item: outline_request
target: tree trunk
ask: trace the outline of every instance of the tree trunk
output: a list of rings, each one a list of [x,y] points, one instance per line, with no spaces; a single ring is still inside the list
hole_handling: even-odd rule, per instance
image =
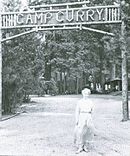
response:
[[[63,80],[62,75],[62,71],[60,71],[60,87],[59,85],[60,89],[59,87],[60,91],[60,95],[61,94],[63,93],[63,89],[62,78]]]
[[[101,58],[100,69],[100,80],[101,90],[103,93],[104,89],[104,83],[103,70],[103,63]]]
[[[51,63],[50,65],[49,60],[46,60],[45,63],[45,79],[46,81],[50,81],[51,79]]]
[[[76,94],[80,93],[79,92],[79,78],[77,76],[76,81]]]
[[[66,92],[66,76],[64,71],[64,82],[63,89],[65,95]]]

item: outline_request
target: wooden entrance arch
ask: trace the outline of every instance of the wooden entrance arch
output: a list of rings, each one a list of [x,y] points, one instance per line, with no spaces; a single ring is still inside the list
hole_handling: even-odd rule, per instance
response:
[[[89,5],[89,1],[85,1],[81,2],[65,3],[60,4],[44,5],[36,6],[32,6],[28,7],[25,11],[15,12],[2,12],[2,8],[0,11],[0,119],[2,116],[2,42],[4,42],[20,36],[34,32],[43,31],[48,31],[76,29],[82,30],[82,29],[95,32],[100,33],[107,35],[114,36],[114,34],[109,32],[107,32],[100,30],[94,29],[90,27],[91,25],[108,24],[122,24],[122,30],[121,32],[123,36],[124,34],[124,30],[121,13],[120,5],[98,6],[91,6]],[[128,103],[127,87],[127,83],[123,82],[127,82],[126,75],[126,65],[125,63],[126,59],[125,50],[126,49],[122,50],[123,61],[122,61],[124,72],[122,77],[123,85],[122,89],[123,93],[123,103]],[[27,31],[23,33],[8,37],[9,38],[2,38],[2,31],[9,29],[16,29],[19,28],[30,28],[33,30]],[[2,6],[1,3],[0,6]]]

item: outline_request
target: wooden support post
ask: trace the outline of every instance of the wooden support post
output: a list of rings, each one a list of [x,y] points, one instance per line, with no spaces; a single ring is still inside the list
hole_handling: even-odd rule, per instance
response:
[[[1,29],[2,25],[1,18],[1,13],[0,16],[0,121],[2,118],[2,41],[1,43],[2,37],[2,30]],[[0,12],[2,8],[1,2],[0,3]]]
[[[128,98],[128,78],[127,63],[127,52],[126,48],[125,33],[125,24],[123,19],[121,26],[121,43],[122,59],[122,103],[123,117],[123,121],[125,121],[129,120],[129,113]]]
[[[125,9],[125,0],[119,2],[122,2],[120,3],[121,5],[121,16],[122,20],[121,29],[121,45],[122,61],[122,109],[123,117],[122,121],[126,121],[129,120],[129,112],[128,97],[128,77],[127,62],[127,56],[126,41],[126,31],[125,26],[126,28],[125,22],[125,20],[124,22],[126,16],[124,11]]]
[[[13,36],[3,39],[1,39],[1,42],[3,42],[14,39],[15,38],[28,34],[35,32],[37,32],[37,29],[32,29],[34,30],[27,31]]]
[[[84,30],[86,30],[99,33],[110,36],[114,37],[115,35],[112,33],[107,32],[100,30],[87,27],[82,26],[81,28]]]

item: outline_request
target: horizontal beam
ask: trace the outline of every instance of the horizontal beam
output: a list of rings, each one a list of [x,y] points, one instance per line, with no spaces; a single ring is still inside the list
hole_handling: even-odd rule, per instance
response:
[[[56,27],[46,28],[36,28],[32,30],[21,33],[7,38],[1,40],[2,43],[13,39],[21,36],[35,32],[42,31],[50,31],[63,30],[69,30],[78,29],[81,27],[75,26],[73,27],[60,27],[54,28]]]
[[[79,26],[75,26],[73,27],[56,27],[52,28],[54,27],[50,28],[39,28],[38,31],[50,31],[63,30],[67,30],[80,29],[80,27]]]
[[[20,14],[27,14],[31,13],[29,14],[38,13],[42,13],[46,12],[44,13],[51,11],[52,12],[56,12],[70,10],[71,11],[72,10],[76,10],[83,9],[81,10],[90,9],[88,10],[93,9],[98,9],[113,8],[120,8],[120,6],[110,5],[106,5],[108,6],[96,6],[88,7],[88,6],[77,8],[78,7],[72,8],[67,8],[69,9],[64,8],[60,9],[61,8],[49,10],[41,10],[43,11],[39,10],[38,11],[32,10],[17,12],[1,12],[0,15],[5,15]]]
[[[82,9],[100,9],[101,7],[103,10],[104,8],[120,8],[120,6],[116,6],[116,5],[107,5],[107,6],[101,6],[99,5],[99,6],[84,6],[84,7],[82,7]],[[66,8],[62,8],[61,10],[59,7],[58,9],[52,9],[52,12],[53,10],[59,11],[60,10],[60,11],[63,11],[66,10]],[[70,9],[71,11],[72,9],[76,9],[76,10],[79,9],[79,8],[68,8],[68,10]],[[81,8],[81,7],[80,8]],[[49,10],[48,11],[49,11]],[[34,11],[35,12],[35,11]]]
[[[88,4],[91,2],[89,0],[87,1],[80,2],[66,3],[56,4],[42,5],[33,6],[29,6],[29,8],[42,8],[55,7],[69,6],[78,5]]]
[[[57,24],[50,24],[36,25],[26,25],[12,26],[3,27],[1,28],[2,30],[7,29],[23,28],[28,28],[43,27],[58,26],[73,26],[82,24],[83,25],[94,25],[105,24],[103,25],[112,24],[120,24],[123,22],[120,20],[118,21],[103,21],[91,22],[87,22],[77,23],[79,22],[73,23],[67,23],[63,24],[65,23]]]
[[[55,27],[45,28],[47,27],[43,28],[39,27],[40,28],[36,27],[35,29],[21,33],[7,38],[6,39],[2,39],[1,41],[2,43],[6,41],[11,40],[18,37],[28,34],[35,32],[42,31],[49,31],[64,30],[75,30],[76,29],[83,30],[81,29],[91,31],[107,35],[114,37],[115,35],[112,33],[106,32],[104,31],[91,28],[85,27],[80,24],[81,25],[73,26],[69,27],[71,26]]]

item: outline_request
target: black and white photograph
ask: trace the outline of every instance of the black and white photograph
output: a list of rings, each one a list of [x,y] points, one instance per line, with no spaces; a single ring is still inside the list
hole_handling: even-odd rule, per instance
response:
[[[130,56],[130,0],[0,0],[0,156],[130,156]]]

